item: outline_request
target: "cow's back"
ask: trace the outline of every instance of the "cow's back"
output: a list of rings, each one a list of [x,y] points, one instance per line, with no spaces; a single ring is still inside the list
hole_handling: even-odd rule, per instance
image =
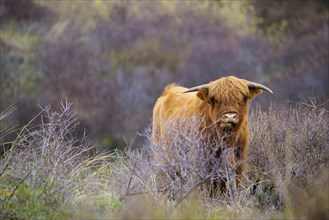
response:
[[[175,84],[171,84],[166,86],[162,95],[158,99],[154,107],[153,111],[152,126],[153,124],[152,135],[153,141],[157,141],[159,137],[165,137],[166,127],[165,123],[169,123],[179,118],[189,116],[195,112],[195,108],[191,106],[193,106],[200,102],[195,93],[184,93],[187,89],[187,88],[179,86]],[[191,110],[194,109],[194,111]]]

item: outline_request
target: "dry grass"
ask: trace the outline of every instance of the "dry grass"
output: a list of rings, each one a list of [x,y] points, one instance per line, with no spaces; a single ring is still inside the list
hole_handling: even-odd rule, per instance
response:
[[[98,152],[98,147],[89,144],[86,136],[78,137],[74,135],[77,122],[71,108],[71,103],[61,102],[61,112],[53,112],[49,107],[42,109],[40,115],[43,119],[41,125],[33,128],[24,127],[19,134],[17,139],[12,142],[12,148],[0,160],[0,180],[1,218],[45,218],[49,219],[68,218],[99,218],[136,219],[159,218],[184,219],[243,218],[247,219],[294,218],[328,218],[328,179],[329,143],[328,112],[311,103],[297,106],[290,109],[270,107],[267,112],[256,110],[251,113],[250,122],[250,146],[247,171],[240,187],[233,190],[231,181],[227,181],[228,191],[209,198],[209,189],[205,183],[222,179],[231,180],[232,170],[223,170],[220,163],[225,159],[226,145],[219,142],[209,146],[209,142],[194,130],[185,126],[168,126],[176,135],[166,149],[172,159],[168,162],[163,154],[162,161],[155,161],[153,156],[155,151],[161,155],[162,141],[155,145],[151,140],[150,128],[143,135],[146,141],[142,147],[136,147],[133,143],[128,146],[125,152],[118,151],[106,155]],[[161,185],[156,180],[159,169],[168,177]],[[221,149],[222,155],[219,160],[210,149]]]

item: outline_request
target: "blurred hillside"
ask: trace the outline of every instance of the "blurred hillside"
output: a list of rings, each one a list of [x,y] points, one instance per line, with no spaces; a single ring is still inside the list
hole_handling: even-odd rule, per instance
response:
[[[82,123],[80,129],[109,149],[125,146],[124,137],[129,141],[150,123],[152,107],[166,84],[176,82],[187,87],[209,82],[222,76],[233,75],[266,84],[274,91],[274,95],[265,94],[256,98],[253,105],[267,106],[272,102],[282,105],[287,105],[292,102],[307,100],[313,96],[320,104],[329,100],[328,39],[328,15],[329,7],[327,1],[198,1],[103,1],[99,0],[81,1],[0,0],[0,49],[1,55],[0,112],[14,103],[19,109],[4,121],[0,128],[26,124],[39,110],[37,105],[44,106],[50,104],[56,109],[60,100],[67,99],[73,102],[77,116]]]

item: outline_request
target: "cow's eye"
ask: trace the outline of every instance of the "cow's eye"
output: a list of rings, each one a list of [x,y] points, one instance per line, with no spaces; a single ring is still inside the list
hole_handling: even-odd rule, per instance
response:
[[[209,102],[212,106],[215,102],[215,98],[214,97],[210,97]]]
[[[248,99],[247,96],[242,97],[244,98],[239,102],[239,105],[242,105],[246,103]]]

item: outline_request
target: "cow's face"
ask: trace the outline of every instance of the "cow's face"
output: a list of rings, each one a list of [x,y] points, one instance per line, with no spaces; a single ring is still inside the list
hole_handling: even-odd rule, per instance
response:
[[[248,88],[247,81],[233,77],[226,77],[209,83],[208,88],[203,88],[198,91],[197,96],[204,101],[209,105],[209,117],[213,124],[215,124],[218,129],[226,131],[233,131],[239,129],[247,114],[248,108],[248,101],[261,92],[262,90],[257,88],[253,89]]]

